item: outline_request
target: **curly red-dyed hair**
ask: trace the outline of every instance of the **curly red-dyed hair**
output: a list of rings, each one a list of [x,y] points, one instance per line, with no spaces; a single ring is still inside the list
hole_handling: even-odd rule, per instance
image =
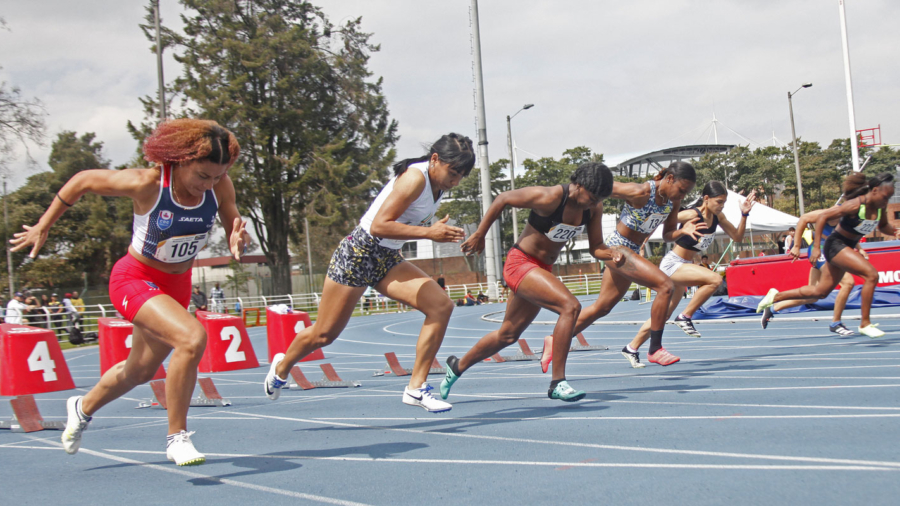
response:
[[[230,165],[236,160],[240,152],[240,147],[234,134],[222,127],[216,121],[195,119],[173,119],[160,124],[145,141],[143,147],[144,157],[148,162],[161,163],[184,162],[205,159],[217,164]]]

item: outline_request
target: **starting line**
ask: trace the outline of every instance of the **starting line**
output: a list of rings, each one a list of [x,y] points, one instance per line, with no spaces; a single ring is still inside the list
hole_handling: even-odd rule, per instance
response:
[[[755,316],[748,316],[748,317],[729,319],[696,319],[691,321],[695,324],[727,324],[750,323],[754,321],[758,321],[759,317]],[[777,322],[812,322],[829,320],[833,317],[829,311],[828,315],[812,317],[778,317],[771,320]],[[605,325],[609,326],[620,325],[643,325],[647,320],[633,321],[602,321],[602,319],[594,322],[590,325]],[[494,315],[505,314],[505,311],[497,311],[495,312],[487,313],[481,316],[482,320],[493,323],[503,323],[503,319],[494,318]],[[900,319],[900,314],[895,315],[871,315],[871,319],[875,320],[892,319]],[[530,324],[537,325],[556,325],[557,321],[534,321]],[[842,320],[861,320],[861,315],[842,316]],[[666,324],[674,324],[673,320],[668,320]]]

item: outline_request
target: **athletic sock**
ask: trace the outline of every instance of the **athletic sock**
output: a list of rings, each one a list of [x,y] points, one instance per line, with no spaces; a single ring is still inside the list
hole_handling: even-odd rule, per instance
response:
[[[557,380],[552,380],[550,384],[550,391],[552,392],[556,388],[559,383],[566,380],[564,377],[563,379]]]
[[[447,360],[447,365],[456,376],[459,377],[461,376],[462,372],[460,372],[458,367],[459,365],[459,359],[455,356],[450,356]]]
[[[88,416],[83,412],[82,407],[82,399],[78,399],[76,403],[76,412],[79,417],[82,421],[91,421],[92,417]]]
[[[678,317],[678,319],[685,320],[691,320],[691,317],[686,316],[684,313],[680,313]]]
[[[841,320],[830,324],[830,328],[835,328],[838,326],[843,325]]]
[[[662,340],[663,330],[650,330],[650,346],[648,352],[651,355],[657,351],[662,348]]]
[[[630,345],[626,345],[625,349],[626,349],[627,352],[632,353],[637,353],[637,350],[632,348]]]

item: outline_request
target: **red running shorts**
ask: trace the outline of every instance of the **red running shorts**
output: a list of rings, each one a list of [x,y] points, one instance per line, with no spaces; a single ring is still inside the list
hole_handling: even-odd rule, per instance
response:
[[[120,259],[115,265],[111,273],[109,285],[110,298],[116,310],[127,320],[132,322],[140,309],[146,301],[158,295],[167,295],[173,298],[186,309],[190,303],[191,289],[191,269],[181,274],[168,274],[140,262],[129,253]]]
[[[509,250],[503,271],[503,275],[510,289],[515,293],[519,285],[529,271],[535,268],[541,268],[548,272],[552,272],[552,266],[544,263],[529,255],[515,246]]]

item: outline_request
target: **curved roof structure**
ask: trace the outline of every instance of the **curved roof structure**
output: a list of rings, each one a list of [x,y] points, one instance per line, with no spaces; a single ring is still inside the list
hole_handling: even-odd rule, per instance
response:
[[[624,161],[616,166],[617,175],[639,178],[645,177],[658,172],[673,162],[688,159],[696,159],[710,153],[726,153],[736,146],[735,145],[715,144],[701,144],[667,148],[649,153]]]

